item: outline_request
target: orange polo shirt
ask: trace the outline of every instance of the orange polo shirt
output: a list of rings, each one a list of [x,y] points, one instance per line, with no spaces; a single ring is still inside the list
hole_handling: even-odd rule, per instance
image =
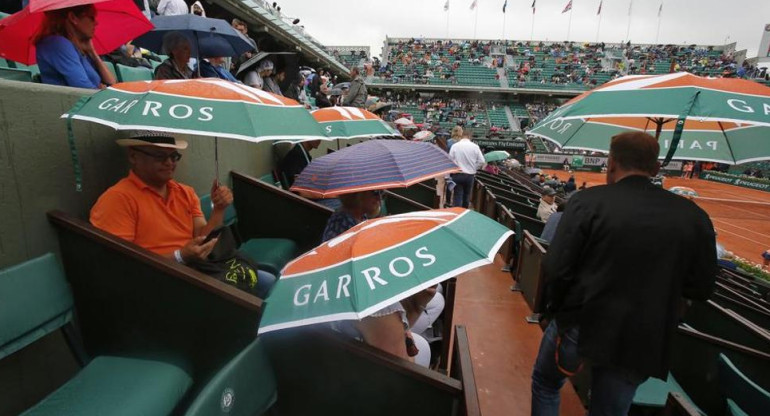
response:
[[[199,199],[192,188],[172,180],[167,184],[168,194],[166,200],[146,184],[131,171],[128,176],[104,192],[92,208],[90,214],[90,221],[94,226],[163,256],[183,247],[193,236],[194,229],[193,218],[203,217]]]

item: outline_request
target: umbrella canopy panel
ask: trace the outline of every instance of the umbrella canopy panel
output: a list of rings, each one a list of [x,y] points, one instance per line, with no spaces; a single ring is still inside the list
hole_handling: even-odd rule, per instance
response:
[[[498,223],[476,212],[459,208],[416,212],[380,218],[364,222],[298,258],[286,266],[267,300],[260,326],[259,333],[299,326],[348,319],[361,319],[384,307],[468,270],[491,263],[499,248],[512,232]]]
[[[354,107],[330,107],[321,109],[312,112],[313,117],[320,123],[326,135],[329,139],[345,139],[390,136],[401,136],[399,132],[394,129],[376,115],[366,110]]]
[[[313,117],[296,101],[242,85],[215,79],[193,79],[119,83],[92,95],[62,116],[107,125],[119,130],[150,130],[239,139],[254,142],[269,140],[325,139],[323,132]]]
[[[484,154],[484,158],[486,162],[495,162],[505,160],[510,158],[510,154],[508,152],[504,151],[494,151]]]
[[[660,130],[661,157],[665,156],[672,145],[676,147],[674,159],[713,161],[727,163],[739,163],[770,158],[770,93],[770,89],[755,82],[738,79],[703,78],[687,73],[676,73],[658,76],[629,76],[613,81],[573,99],[546,117],[527,133],[548,139],[565,148],[608,152],[610,137],[624,131],[644,131],[654,135]],[[675,127],[679,119],[684,121],[681,137],[675,145]]]
[[[312,198],[326,198],[359,191],[404,187],[438,176],[461,171],[443,150],[430,143],[399,140],[370,140],[315,159],[297,177],[291,190]]]

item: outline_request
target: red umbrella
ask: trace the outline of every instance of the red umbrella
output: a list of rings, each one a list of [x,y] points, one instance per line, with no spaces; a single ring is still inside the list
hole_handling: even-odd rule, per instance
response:
[[[12,15],[0,20],[0,57],[29,65],[36,63],[36,50],[33,40],[39,30],[44,18],[43,12],[87,4],[94,4],[97,12],[97,25],[93,40],[97,54],[105,54],[111,52],[127,42],[153,29],[152,23],[148,20],[131,0],[32,0],[26,8]]]

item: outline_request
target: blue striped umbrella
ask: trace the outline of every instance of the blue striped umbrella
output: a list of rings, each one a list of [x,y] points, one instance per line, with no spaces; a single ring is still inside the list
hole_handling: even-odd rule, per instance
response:
[[[354,192],[401,187],[406,187],[431,178],[461,171],[444,151],[431,143],[399,140],[370,140],[315,159],[297,176],[291,190],[312,198],[327,198]]]

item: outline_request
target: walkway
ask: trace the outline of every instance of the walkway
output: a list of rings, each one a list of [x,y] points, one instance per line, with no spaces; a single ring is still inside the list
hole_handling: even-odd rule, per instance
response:
[[[462,275],[457,278],[454,323],[467,326],[475,378],[483,416],[520,416],[530,415],[530,377],[539,346],[542,332],[539,326],[525,323],[524,317],[531,312],[520,293],[511,292],[509,288],[512,282],[510,274],[499,271],[503,263],[498,256],[495,264],[475,269]],[[582,416],[586,413],[569,382],[562,391],[562,404],[561,415]]]

